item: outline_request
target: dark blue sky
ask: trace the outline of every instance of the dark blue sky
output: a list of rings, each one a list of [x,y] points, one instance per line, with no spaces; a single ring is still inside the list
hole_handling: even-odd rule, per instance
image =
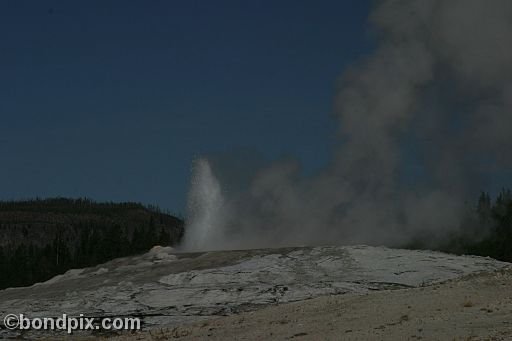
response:
[[[330,115],[336,80],[344,69],[372,49],[366,23],[370,1],[25,1],[0,1],[0,160],[0,197],[6,199],[55,196],[90,197],[97,200],[134,201],[157,204],[172,211],[183,212],[191,162],[197,155],[253,153],[269,160],[288,155],[299,157],[306,169],[314,169],[327,162],[336,126]]]

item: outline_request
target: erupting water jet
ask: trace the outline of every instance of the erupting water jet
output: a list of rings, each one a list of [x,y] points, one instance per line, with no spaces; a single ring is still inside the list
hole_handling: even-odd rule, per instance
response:
[[[204,158],[200,158],[194,162],[192,178],[188,201],[188,216],[183,245],[184,249],[196,251],[210,249],[215,249],[215,241],[219,241],[223,234],[224,216],[223,212],[225,206],[220,184],[211,169],[209,162]]]

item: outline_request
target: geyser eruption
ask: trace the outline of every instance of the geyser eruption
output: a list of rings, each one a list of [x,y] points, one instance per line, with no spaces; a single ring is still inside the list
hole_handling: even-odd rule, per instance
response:
[[[280,161],[260,170],[242,191],[233,191],[226,197],[230,210],[222,216],[223,233],[210,237],[212,229],[220,224],[214,208],[192,210],[189,232],[193,235],[204,229],[199,245],[206,248],[220,244],[231,247],[279,246],[289,244],[359,243],[397,245],[425,232],[441,235],[459,227],[465,198],[483,188],[499,172],[511,171],[512,165],[512,30],[512,2],[508,0],[381,0],[369,18],[377,32],[378,42],[375,51],[343,75],[335,101],[334,111],[340,124],[340,141],[328,166],[313,176],[304,176],[297,161]],[[202,189],[195,176],[190,195],[202,207],[219,207],[219,195]],[[214,193],[220,191],[216,183]]]
[[[219,183],[212,171],[209,163],[205,158],[200,158],[194,162],[191,186],[188,199],[188,215],[184,239],[184,248],[188,250],[207,250],[216,249],[215,245],[219,242],[222,237],[224,209],[224,201]]]

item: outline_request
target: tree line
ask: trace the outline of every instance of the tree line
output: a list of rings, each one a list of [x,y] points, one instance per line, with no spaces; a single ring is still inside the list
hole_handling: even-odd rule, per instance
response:
[[[407,245],[407,248],[418,249],[431,249],[448,253],[474,255],[489,257],[508,262],[512,262],[512,192],[508,189],[504,189],[493,198],[486,192],[481,193],[475,206],[467,212],[465,216],[462,220],[460,228],[439,239],[429,239],[428,236],[424,236]]]
[[[36,200],[17,202],[0,202],[0,289],[19,286],[26,286],[49,279],[70,269],[92,266],[120,257],[138,254],[145,252],[155,245],[176,245],[183,235],[183,221],[154,208],[149,208],[137,203],[104,203],[98,204],[90,200],[80,199],[60,199]]]

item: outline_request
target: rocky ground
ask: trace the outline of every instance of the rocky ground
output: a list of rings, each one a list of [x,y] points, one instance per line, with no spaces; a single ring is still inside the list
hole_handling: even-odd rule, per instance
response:
[[[358,339],[396,337],[432,339],[429,335],[439,328],[439,340],[445,336],[500,335],[507,330],[506,315],[510,313],[507,282],[509,278],[508,264],[488,258],[449,255],[438,252],[399,250],[380,247],[353,246],[349,247],[315,247],[195,253],[177,253],[169,248],[156,248],[144,255],[114,260],[93,268],[72,270],[47,282],[28,287],[0,291],[0,314],[23,313],[31,317],[75,316],[81,314],[98,317],[113,316],[117,317],[136,316],[142,319],[143,331],[133,335],[117,336],[123,339],[165,339],[173,337],[202,339],[207,336],[219,339],[282,339],[291,338],[328,339]],[[63,335],[38,331],[9,331],[0,329],[0,338],[48,338],[52,340]],[[99,333],[90,339],[116,335]],[[74,337],[89,339],[87,335],[75,333]]]
[[[441,284],[424,287],[400,290],[386,290],[359,295],[355,294],[326,296],[299,302],[271,306],[260,310],[227,317],[217,318],[172,328],[164,328],[138,334],[115,337],[111,340],[164,340],[168,339],[191,340],[296,340],[487,340],[512,340],[512,270],[500,271],[469,276]]]

